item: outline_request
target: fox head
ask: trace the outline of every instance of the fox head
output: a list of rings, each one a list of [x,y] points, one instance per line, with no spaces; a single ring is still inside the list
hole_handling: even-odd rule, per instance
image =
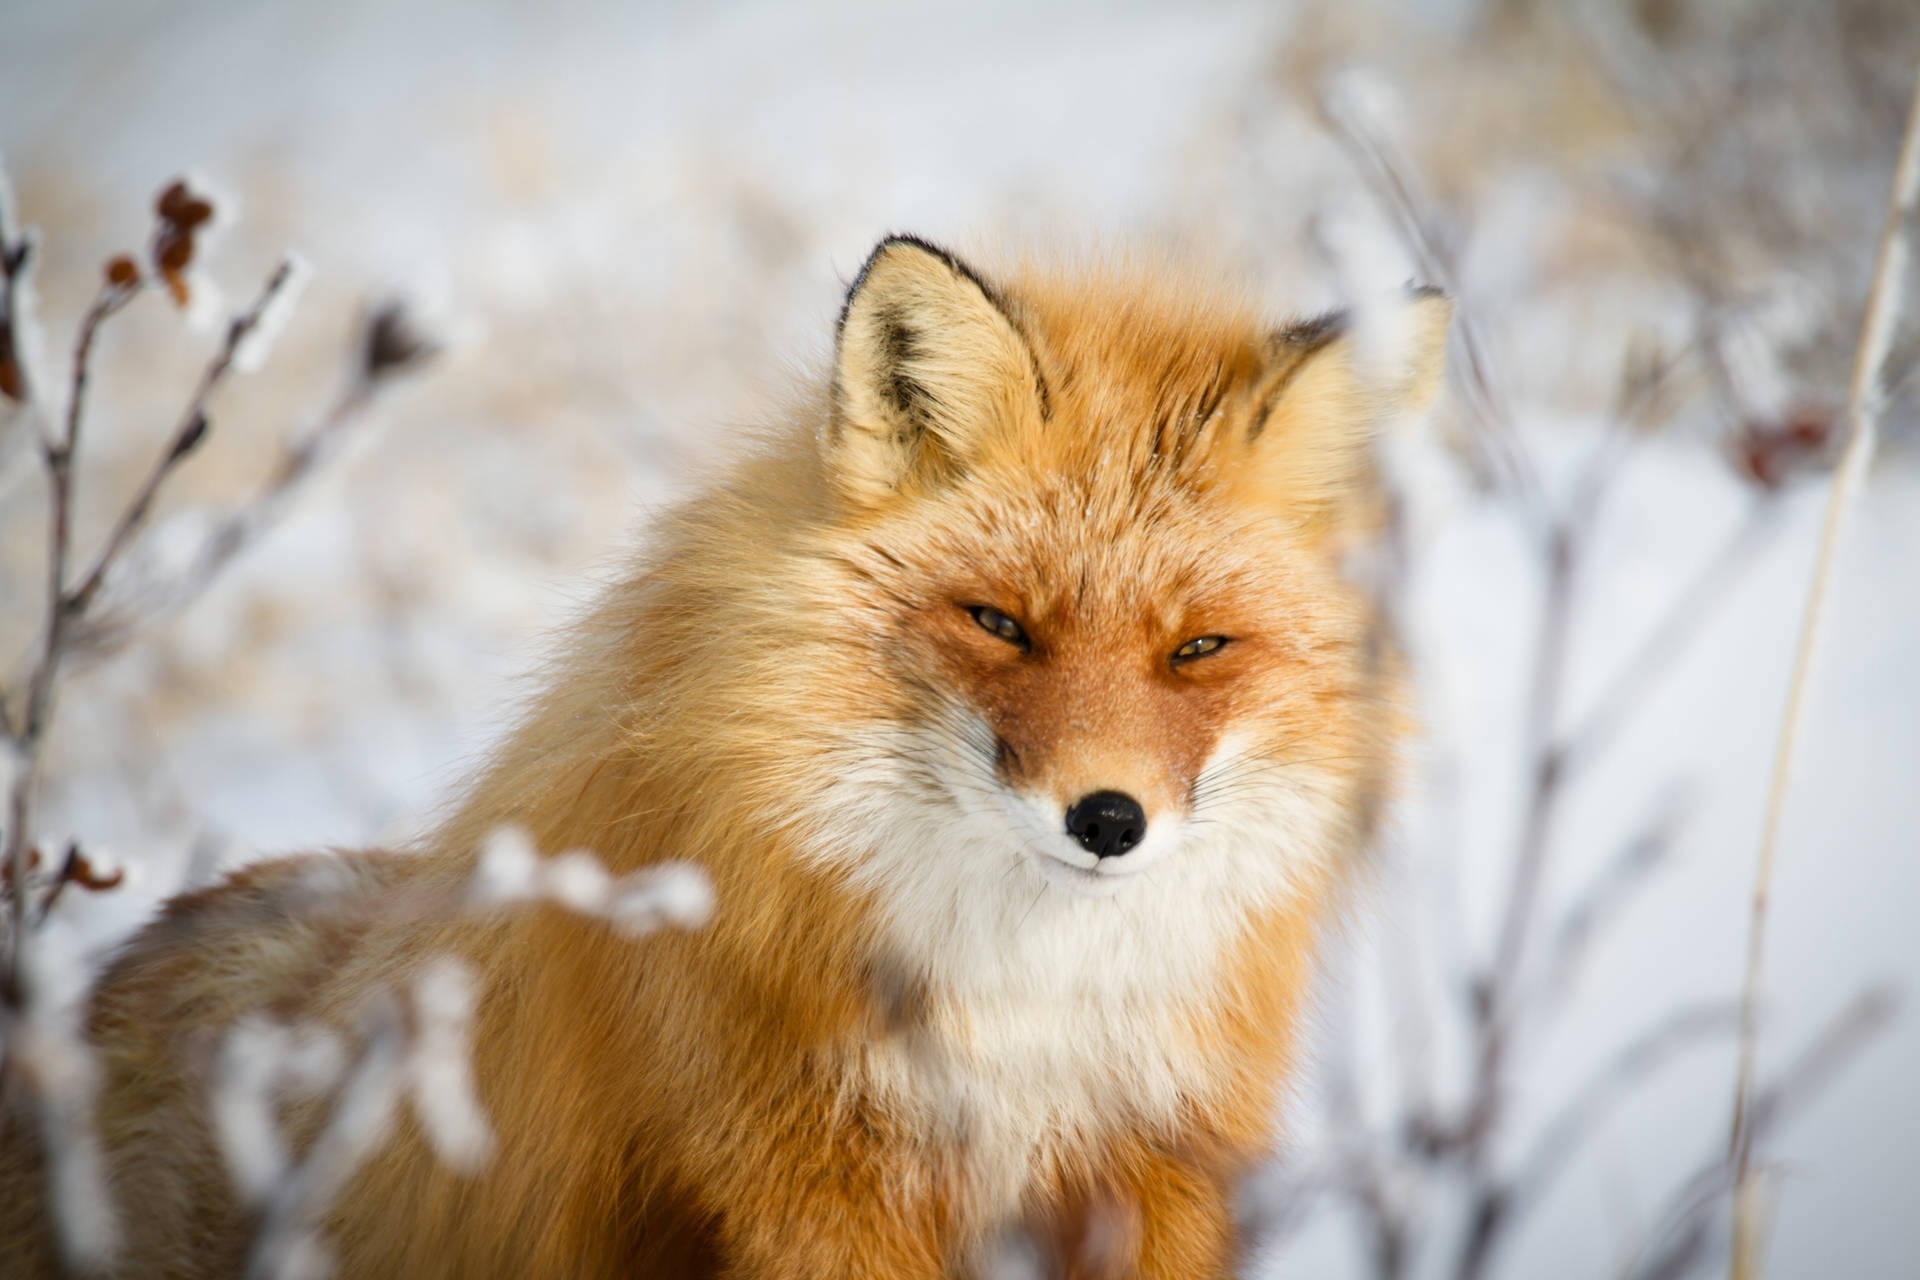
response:
[[[1277,329],[1235,303],[1106,271],[1079,278],[1029,272],[990,282],[946,251],[912,238],[883,241],[852,283],[839,323],[829,408],[816,447],[831,516],[810,536],[809,613],[840,640],[839,658],[815,706],[827,775],[808,804],[815,848],[870,889],[909,949],[950,944],[929,966],[966,968],[954,946],[992,967],[1025,947],[1037,966],[1126,965],[1092,950],[1138,945],[1138,932],[1232,918],[1322,874],[1352,840],[1387,747],[1387,682],[1362,598],[1340,575],[1341,544],[1368,511],[1369,439],[1382,422],[1424,406],[1437,389],[1449,304],[1432,293],[1399,302],[1393,350],[1370,351],[1337,316]]]

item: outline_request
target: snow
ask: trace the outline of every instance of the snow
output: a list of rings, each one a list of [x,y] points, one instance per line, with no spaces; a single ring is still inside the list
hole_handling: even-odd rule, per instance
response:
[[[841,285],[881,233],[904,228],[974,248],[1064,249],[1146,235],[1201,247],[1288,315],[1401,282],[1405,265],[1352,169],[1300,99],[1315,60],[1366,68],[1340,84],[1393,137],[1414,138],[1471,309],[1527,441],[1562,488],[1591,444],[1629,340],[1685,341],[1696,309],[1668,264],[1623,228],[1633,183],[1605,181],[1635,135],[1577,80],[1531,89],[1524,58],[1485,83],[1461,66],[1482,5],[1431,0],[1410,9],[990,3],[933,15],[882,5],[606,6],[364,0],[273,6],[73,0],[8,13],[0,48],[4,158],[24,217],[45,230],[35,294],[57,358],[108,254],[144,245],[151,193],[190,166],[230,189],[235,210],[204,269],[227,301],[247,300],[292,243],[318,268],[251,376],[223,389],[213,434],[168,496],[180,538],[203,526],[192,512],[251,492],[289,433],[336,390],[342,339],[368,299],[407,296],[461,340],[441,363],[406,384],[222,585],[140,645],[74,676],[49,755],[48,837],[113,848],[144,875],[119,893],[65,895],[54,924],[95,944],[125,933],[170,885],[260,853],[388,840],[424,826],[525,698],[550,635],[579,613],[653,511],[739,447],[736,430],[824,354]],[[1520,1072],[1520,1129],[1538,1124],[1609,1048],[1674,1005],[1736,992],[1764,789],[1821,497],[1792,492],[1760,558],[1610,750],[1569,794],[1545,897],[1563,906],[1680,779],[1690,803],[1675,854],[1614,926]],[[1485,952],[1515,841],[1522,703],[1541,580],[1530,528],[1476,492],[1442,442],[1460,423],[1451,406],[1407,449],[1417,553],[1405,616],[1419,675],[1423,767],[1372,909],[1357,913],[1317,1021],[1315,1061],[1333,1065],[1351,1035],[1368,1107],[1391,1083],[1395,1026],[1344,1016],[1344,987],[1366,1005],[1396,950],[1425,958],[1432,1006],[1451,998],[1434,958]],[[1868,982],[1919,975],[1920,831],[1919,479],[1897,447],[1873,477],[1846,540],[1783,840],[1770,943],[1763,1072]],[[1920,1027],[1909,1010],[1787,1134],[1770,1264],[1776,1274],[1899,1274],[1920,1248],[1910,1189],[1920,1184]],[[1574,721],[1752,500],[1691,416],[1634,447],[1581,573],[1567,712]],[[1611,1271],[1665,1188],[1725,1141],[1732,1045],[1686,1056],[1627,1104],[1502,1257],[1503,1275]],[[1781,407],[1807,379],[1777,354],[1864,290],[1852,244],[1871,246],[1886,171],[1812,156],[1782,182],[1829,230],[1799,261],[1763,262],[1730,230],[1727,254],[1751,305],[1730,309],[1737,383],[1750,412]],[[103,337],[77,534],[86,548],[149,460],[213,340],[143,302]],[[635,930],[704,920],[712,889],[687,867],[618,880],[572,855],[543,862],[505,836],[491,846],[476,893],[496,903],[549,895]],[[30,456],[0,447],[0,653],[20,652],[40,508]],[[1361,1262],[1344,1222],[1324,1213],[1261,1270],[1275,1276],[1357,1273]],[[1444,1021],[1433,1028],[1434,1087],[1459,1090],[1458,1045]],[[471,1150],[477,1131],[448,1113],[450,1150]],[[1301,1086],[1304,1142],[1318,1090]]]

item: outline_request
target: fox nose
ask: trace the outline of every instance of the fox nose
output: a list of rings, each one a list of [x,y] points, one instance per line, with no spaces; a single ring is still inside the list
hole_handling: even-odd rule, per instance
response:
[[[1066,811],[1066,829],[1084,848],[1103,858],[1122,855],[1139,843],[1145,833],[1146,819],[1142,806],[1131,797],[1115,791],[1100,791],[1084,796]]]

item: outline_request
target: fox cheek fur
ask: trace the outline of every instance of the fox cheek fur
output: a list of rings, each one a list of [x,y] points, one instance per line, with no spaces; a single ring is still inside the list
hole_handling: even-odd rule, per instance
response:
[[[446,952],[465,960],[483,983],[472,1057],[496,1152],[478,1174],[450,1171],[409,1123],[371,1155],[321,1224],[343,1275],[919,1279],[966,1275],[1002,1231],[1070,1241],[1103,1206],[1116,1207],[1133,1276],[1224,1277],[1234,1261],[1232,1178],[1270,1143],[1320,923],[1338,892],[1392,753],[1394,673],[1370,642],[1365,604],[1337,571],[1340,546],[1369,517],[1368,438],[1390,416],[1423,406],[1437,386],[1448,306],[1432,294],[1404,300],[1400,359],[1371,361],[1336,319],[1274,330],[1251,308],[1164,268],[1012,269],[990,282],[940,248],[900,237],[881,242],[847,294],[829,383],[706,492],[661,522],[652,550],[575,631],[550,682],[438,830],[410,850],[267,862],[172,904],[116,957],[93,995],[87,1027],[100,1063],[99,1142],[122,1226],[124,1275],[237,1275],[256,1227],[209,1135],[209,1046],[249,1013],[353,1027],[353,1013]],[[591,848],[616,875],[671,856],[703,865],[718,897],[707,929],[634,941],[560,911],[426,920],[403,904],[462,893],[478,846],[503,822],[522,826],[544,852]],[[30,1116],[12,1114],[0,1139],[0,1274],[57,1275]]]

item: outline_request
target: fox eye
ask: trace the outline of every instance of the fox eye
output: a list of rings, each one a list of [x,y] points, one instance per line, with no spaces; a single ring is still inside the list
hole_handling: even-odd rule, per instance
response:
[[[1171,662],[1177,665],[1217,652],[1228,642],[1226,637],[1214,635],[1197,637],[1182,644],[1172,655]]]
[[[977,623],[985,630],[1018,647],[1024,652],[1030,648],[1030,642],[1026,634],[1017,622],[1003,612],[988,606],[970,606],[968,611]]]

